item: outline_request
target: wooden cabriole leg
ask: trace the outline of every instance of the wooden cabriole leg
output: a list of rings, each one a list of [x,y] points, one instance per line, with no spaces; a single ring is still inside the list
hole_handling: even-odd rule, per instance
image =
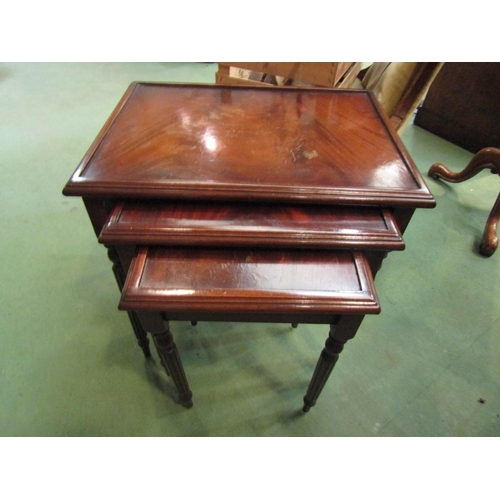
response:
[[[134,333],[141,348],[146,358],[150,357],[151,355],[147,333],[142,327],[141,323],[135,312],[131,311],[127,311]],[[112,269],[120,291],[122,291],[125,281],[126,276],[117,252],[115,248],[111,246],[107,246],[109,260],[113,263]]]
[[[163,319],[160,313],[146,312],[139,312],[138,315],[145,330],[151,333],[159,356],[164,367],[171,376],[179,394],[179,399],[182,405],[188,408],[193,407],[192,395],[182,363],[169,326],[169,322]]]
[[[498,246],[499,241],[497,229],[500,218],[500,193],[496,201],[494,206],[487,220],[483,235],[482,240],[479,247],[479,252],[483,255],[488,257],[492,255],[496,250]]]
[[[431,166],[429,170],[428,175],[435,180],[440,179],[454,183],[459,183],[467,180],[473,177],[484,169],[490,169],[494,173],[500,174],[500,149],[494,148],[485,148],[478,152],[461,172],[453,172],[441,163],[437,163]]]
[[[478,173],[485,169],[490,169],[491,172],[500,175],[500,149],[496,148],[485,148],[476,153],[467,166],[460,172],[453,172],[441,163],[437,163],[431,166],[429,170],[428,175],[435,180],[440,179],[454,183],[459,183],[467,180],[473,177]],[[498,246],[498,241],[497,228],[500,217],[500,194],[491,212],[490,212],[479,248],[479,252],[483,255],[489,257],[494,253]]]
[[[358,316],[337,316],[334,321],[330,326],[329,336],[326,341],[325,346],[320,356],[306,394],[304,398],[303,412],[307,412],[314,406],[332,371],[347,340],[353,338],[364,316],[360,315]]]

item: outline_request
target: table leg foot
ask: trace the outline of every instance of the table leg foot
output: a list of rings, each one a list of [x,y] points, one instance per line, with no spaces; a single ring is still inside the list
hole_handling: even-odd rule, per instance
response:
[[[292,323],[292,328],[294,328],[294,329],[298,327],[298,323]]]

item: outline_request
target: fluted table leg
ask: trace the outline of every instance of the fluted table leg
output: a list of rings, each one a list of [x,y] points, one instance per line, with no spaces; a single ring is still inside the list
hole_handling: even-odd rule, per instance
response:
[[[187,378],[182,365],[181,359],[174,341],[172,333],[168,321],[164,320],[161,314],[157,312],[138,312],[137,314],[145,331],[151,333],[154,343],[163,366],[171,377],[178,391],[180,403],[187,408],[193,407],[192,395]]]
[[[149,340],[147,336],[147,332],[143,329],[140,321],[135,312],[131,311],[127,311],[129,318],[131,324],[139,346],[140,346],[146,358],[150,357],[151,353],[149,345]],[[108,255],[109,260],[113,263],[112,269],[120,291],[122,291],[125,282],[126,276],[115,248],[107,245]]]
[[[337,316],[334,321],[330,326],[329,336],[326,341],[318,361],[306,394],[304,398],[303,412],[307,412],[314,406],[332,371],[347,340],[353,338],[364,316],[359,316]]]
[[[164,365],[171,376],[179,393],[179,399],[182,405],[188,408],[193,407],[192,394],[182,364],[177,348],[174,341],[172,333],[167,323],[166,328],[163,332],[153,332],[152,334],[155,345]]]

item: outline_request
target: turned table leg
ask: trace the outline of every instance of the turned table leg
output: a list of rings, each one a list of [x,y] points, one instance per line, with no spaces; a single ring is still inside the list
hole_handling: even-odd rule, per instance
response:
[[[347,340],[354,336],[363,318],[363,315],[351,317],[343,316],[337,316],[334,321],[330,326],[329,336],[326,341],[318,361],[306,394],[304,398],[303,412],[307,412],[314,406],[332,371]]]
[[[164,365],[171,376],[179,393],[179,398],[182,405],[188,408],[193,407],[192,394],[182,364],[177,348],[174,342],[172,333],[167,322],[166,329],[162,332],[156,333],[152,333],[155,345]]]
[[[151,333],[153,340],[162,364],[171,377],[178,391],[180,403],[187,408],[193,407],[192,395],[174,339],[168,322],[163,319],[160,313],[152,312],[137,312],[138,316],[145,331]]]
[[[478,152],[461,172],[453,172],[446,167],[442,163],[437,163],[431,166],[428,175],[435,180],[440,179],[454,183],[459,183],[468,180],[484,169],[490,169],[491,172],[500,175],[500,149],[494,148],[485,148]],[[479,252],[488,257],[494,253],[498,246],[498,241],[497,228],[500,217],[500,194],[487,220],[482,240],[479,247]]]
[[[146,357],[150,357],[151,355],[147,333],[142,327],[141,323],[135,312],[131,311],[127,311],[134,333],[137,339],[138,343]],[[122,266],[117,252],[114,247],[109,246],[107,247],[108,253],[108,259],[113,263],[112,269],[120,291],[122,291],[126,277],[125,272]]]

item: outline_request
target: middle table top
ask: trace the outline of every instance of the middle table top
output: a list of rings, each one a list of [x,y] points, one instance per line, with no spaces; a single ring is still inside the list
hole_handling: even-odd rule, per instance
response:
[[[371,207],[354,207],[318,205],[249,204],[225,202],[211,203],[176,201],[140,201],[117,202],[99,236],[99,241],[106,245],[124,244],[159,245],[227,246],[309,248],[336,248],[386,250],[403,250],[404,242],[390,209]]]
[[[65,188],[65,195],[178,199],[286,201],[313,203],[422,207],[432,207],[436,203],[398,136],[390,126],[372,95],[365,91],[298,88],[275,89],[205,85],[134,83],[129,88]]]

